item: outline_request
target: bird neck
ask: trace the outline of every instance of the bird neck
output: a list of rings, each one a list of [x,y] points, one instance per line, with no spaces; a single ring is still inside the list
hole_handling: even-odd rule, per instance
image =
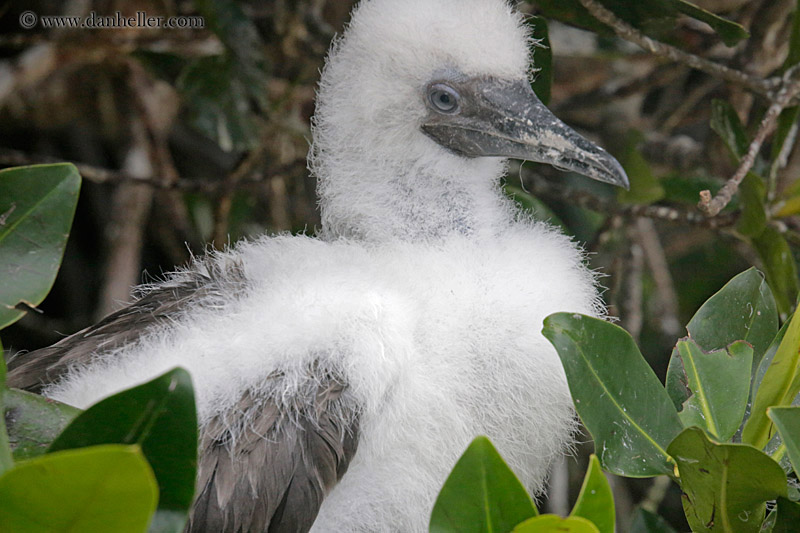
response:
[[[339,158],[340,165],[326,168],[325,174],[318,173],[318,190],[322,220],[322,236],[327,239],[352,238],[381,242],[392,240],[426,241],[440,239],[453,234],[476,235],[495,232],[510,219],[513,207],[499,189],[499,181],[505,170],[505,161],[497,159],[465,159],[449,155],[432,161],[360,161],[356,158]]]

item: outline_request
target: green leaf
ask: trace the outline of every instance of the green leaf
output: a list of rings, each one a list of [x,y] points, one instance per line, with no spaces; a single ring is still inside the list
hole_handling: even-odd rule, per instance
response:
[[[158,508],[160,513],[167,513],[162,517],[157,516],[158,520],[167,520],[172,524],[171,531],[181,531],[193,498],[196,472],[197,448],[197,422],[191,378],[185,370],[176,368],[151,381],[107,398],[92,406],[74,420],[51,445],[50,452],[102,444],[139,444],[157,479],[160,496]]]
[[[773,434],[771,422],[767,415],[767,407],[790,405],[800,389],[800,313],[794,313],[774,356],[758,388],[750,415],[743,429],[742,441],[758,448],[763,448],[771,438]]]
[[[634,514],[631,526],[629,533],[676,533],[674,529],[661,517],[644,509],[639,507]]]
[[[683,429],[677,413],[661,383],[642,356],[630,335],[620,327],[596,318],[572,313],[556,313],[545,318],[543,333],[556,348],[563,364],[577,412],[592,435],[601,464],[605,470],[630,477],[645,477],[674,472],[665,446]]]
[[[744,340],[753,346],[754,364],[760,360],[778,331],[778,315],[775,301],[771,291],[762,274],[756,268],[751,268],[734,277],[700,307],[687,325],[687,329],[691,338],[704,350],[711,351],[725,348],[735,341]]]
[[[787,317],[797,299],[798,293],[798,278],[797,267],[791,250],[783,235],[775,228],[769,225],[758,237],[752,239],[752,243],[763,263],[767,279],[775,298],[779,314],[783,317]]]
[[[747,237],[757,237],[763,232],[767,225],[766,198],[766,186],[763,179],[752,172],[748,172],[739,187],[739,196],[742,206],[742,210],[736,225],[736,230],[741,234]]]
[[[682,501],[688,522],[694,532],[708,531],[738,533],[758,532],[765,515],[765,502],[786,495],[786,477],[780,466],[768,456],[751,446],[740,444],[718,444],[709,440],[700,428],[687,428],[670,444],[668,450],[678,465],[681,487],[684,494]]]
[[[800,504],[791,501],[780,496],[777,500],[777,514],[775,523],[771,533],[796,533],[800,519]]]
[[[434,533],[455,533],[508,532],[521,522],[538,514],[530,496],[499,454],[488,438],[481,436],[474,440],[461,457],[448,477],[438,496],[432,512],[429,532]]]
[[[0,419],[0,475],[13,466],[14,462],[12,457],[10,444],[5,421],[6,417],[2,416]],[[2,351],[2,347],[0,345],[0,414],[5,414],[4,398],[4,394],[6,390],[6,366]]]
[[[513,529],[513,533],[598,533],[598,528],[590,521],[584,518],[571,516],[566,518],[551,514],[547,514],[532,518],[520,524]]]
[[[736,433],[743,419],[749,397],[753,350],[746,342],[740,341],[730,345],[725,349],[705,353],[693,340],[687,338],[678,342],[670,362],[670,368],[680,368],[682,372],[670,372],[667,379],[674,379],[679,376],[682,386],[688,390],[689,396],[683,403],[679,416],[685,427],[697,426],[708,431],[710,435],[722,441],[727,441]],[[668,384],[668,389],[674,390],[677,386]]]
[[[607,479],[602,471],[597,455],[591,454],[589,464],[579,495],[570,516],[575,517],[582,517],[592,522],[600,533],[614,533],[615,519],[615,509],[612,491]]]
[[[158,495],[156,483],[149,465],[136,446],[110,445],[48,454],[19,464],[0,478],[0,521],[4,531],[25,532],[73,532],[112,531],[116,533],[140,533],[145,530],[156,505]]]
[[[725,44],[730,47],[734,46],[740,41],[749,37],[749,33],[739,24],[716,15],[684,0],[673,0],[676,7],[681,13],[706,23],[717,33]]]
[[[767,410],[767,414],[775,425],[781,437],[783,443],[786,448],[788,455],[795,472],[800,472],[800,407],[795,406],[793,407],[772,407]]]
[[[727,146],[736,161],[744,155],[748,148],[749,142],[743,126],[736,111],[730,103],[724,100],[716,99],[712,99],[712,105],[711,128],[720,136]]]
[[[49,164],[0,170],[0,286],[0,329],[13,323],[24,315],[27,308],[34,307],[42,301],[50,290],[57,274],[66,243],[76,206],[80,187],[80,175],[72,164]]]
[[[548,105],[551,97],[551,88],[553,79],[552,60],[552,50],[550,45],[547,22],[545,18],[536,16],[529,17],[527,22],[532,29],[531,35],[534,40],[533,56],[536,69],[535,76],[531,86],[539,99],[546,105]]]
[[[622,165],[630,179],[630,190],[618,189],[617,198],[619,202],[630,204],[651,204],[663,198],[665,194],[665,190],[654,174],[649,164],[642,154],[640,147],[644,137],[640,132],[631,130],[627,136],[625,151],[620,160]]]
[[[29,392],[13,389],[7,389],[2,396],[5,406],[5,419],[8,426],[9,437],[15,460],[28,459],[43,454],[61,432],[82,410],[67,405]]]

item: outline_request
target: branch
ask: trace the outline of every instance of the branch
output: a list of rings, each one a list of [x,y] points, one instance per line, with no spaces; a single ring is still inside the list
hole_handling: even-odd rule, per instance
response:
[[[598,20],[612,28],[619,37],[635,44],[651,53],[686,65],[694,69],[702,71],[710,75],[747,88],[758,94],[769,96],[779,83],[775,78],[767,80],[752,76],[741,71],[684,51],[670,45],[652,39],[619,18],[596,0],[578,0]]]
[[[749,146],[745,155],[741,158],[739,166],[734,174],[713,198],[708,190],[701,191],[698,208],[710,217],[714,217],[729,203],[744,178],[754,165],[757,156],[766,138],[774,131],[779,117],[782,112],[800,92],[800,78],[795,79],[795,75],[800,71],[800,67],[795,67],[785,73],[782,86],[775,95],[774,100],[763,117],[756,134]]]
[[[738,214],[733,214],[712,218],[706,217],[690,208],[684,209],[668,206],[644,205],[620,205],[615,202],[601,199],[586,192],[573,189],[556,187],[547,183],[542,179],[525,179],[526,188],[534,195],[547,197],[584,208],[610,215],[618,215],[628,218],[643,217],[661,220],[677,224],[683,224],[707,228],[714,230],[722,230],[732,227],[738,219]]]

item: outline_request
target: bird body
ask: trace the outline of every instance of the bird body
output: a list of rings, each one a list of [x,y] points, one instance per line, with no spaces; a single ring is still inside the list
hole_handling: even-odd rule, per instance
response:
[[[12,386],[43,390],[47,396],[81,407],[178,366],[188,369],[194,381],[201,432],[198,492],[189,531],[425,532],[436,494],[460,454],[476,435],[488,434],[531,491],[541,490],[550,461],[565,449],[574,423],[568,386],[556,353],[540,332],[544,317],[559,310],[602,315],[594,274],[584,266],[580,248],[552,227],[521,214],[499,189],[506,156],[525,157],[574,169],[606,182],[628,183],[614,158],[565,127],[537,101],[528,84],[530,40],[522,18],[505,0],[365,0],[360,3],[344,36],[334,43],[320,84],[310,165],[317,178],[323,226],[318,236],[266,236],[202,258],[158,284],[141,287],[135,304],[45,350],[33,353],[8,376]]]
[[[183,312],[155,326],[137,342],[95,356],[87,366],[74,368],[61,382],[44,390],[48,396],[82,408],[109,394],[147,380],[178,365],[188,369],[195,383],[201,427],[218,416],[231,416],[243,390],[281,402],[294,402],[316,378],[308,369],[321,366],[347,384],[342,416],[359,416],[360,442],[347,474],[322,505],[316,531],[424,531],[436,493],[462,451],[475,435],[488,434],[531,489],[540,489],[551,459],[562,451],[572,426],[571,401],[558,358],[539,332],[545,316],[560,309],[597,314],[596,292],[573,244],[545,225],[524,221],[508,228],[501,237],[479,241],[459,234],[427,246],[404,242],[366,246],[346,240],[330,242],[304,237],[268,237],[198,261],[192,270],[238,271],[236,286],[189,304]],[[185,273],[165,282],[179,284]],[[280,379],[263,379],[280,371]]]

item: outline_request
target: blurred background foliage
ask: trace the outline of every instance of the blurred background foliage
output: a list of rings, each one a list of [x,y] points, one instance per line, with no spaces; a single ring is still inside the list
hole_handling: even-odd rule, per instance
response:
[[[63,264],[50,297],[2,335],[5,348],[11,352],[40,348],[95,321],[128,301],[131,285],[159,276],[211,246],[222,247],[243,237],[284,231],[313,233],[319,222],[312,178],[305,168],[315,87],[328,45],[347,19],[352,0],[133,0],[38,0],[0,4],[0,168],[41,162],[74,161],[85,180]],[[714,218],[696,208],[701,190],[718,191],[736,170],[769,106],[776,101],[767,84],[800,60],[798,0],[657,0],[603,0],[601,4],[643,34],[700,57],[737,69],[762,85],[735,82],[640,49],[589,13],[580,0],[534,0],[521,3],[537,36],[535,90],[563,120],[609,149],[622,162],[633,181],[628,193],[539,165],[512,163],[505,190],[525,208],[561,227],[587,247],[589,264],[603,273],[607,309],[637,339],[645,356],[663,380],[674,341],[699,305],[733,276],[753,265],[765,272],[784,320],[798,297],[797,259],[800,252],[800,151],[795,147],[797,109],[784,111],[729,206]],[[186,29],[68,29],[21,28],[20,15],[28,9],[38,15],[133,15],[140,10],[151,16],[201,15],[205,27]],[[641,503],[668,518],[677,530],[686,530],[678,490],[648,480],[613,479],[620,524],[626,531],[633,506]],[[581,444],[575,457],[555,468],[547,509],[566,515],[578,492],[592,446]]]

